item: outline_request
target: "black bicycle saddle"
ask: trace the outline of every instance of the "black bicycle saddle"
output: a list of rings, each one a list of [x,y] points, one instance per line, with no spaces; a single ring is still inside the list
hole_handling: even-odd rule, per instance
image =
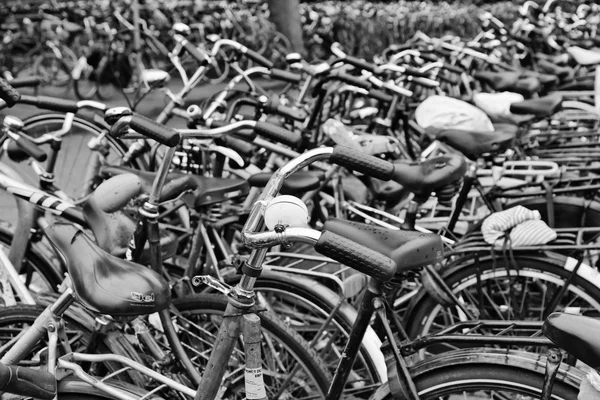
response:
[[[549,95],[544,97],[522,101],[523,102],[512,103],[510,107],[510,111],[515,114],[532,114],[539,117],[546,117],[552,115],[561,109],[563,100],[561,96],[553,95]]]
[[[553,313],[548,317],[543,326],[543,333],[554,343],[594,369],[600,368],[600,337],[598,334],[600,331],[600,320],[579,315],[563,313]]]
[[[394,161],[395,171],[392,179],[396,182],[402,185],[416,195],[428,197],[433,192],[463,177],[466,172],[466,163],[463,156],[452,154],[432,158],[421,162],[401,161]]]
[[[171,301],[169,284],[158,274],[149,268],[112,256],[101,249],[82,231],[71,224],[57,223],[52,225],[45,230],[47,236],[51,243],[64,258],[66,262],[67,269],[73,284],[73,289],[77,298],[83,305],[92,310],[100,313],[116,316],[131,316],[149,314],[162,310],[168,307]]]
[[[498,91],[504,91],[508,88],[514,85],[520,79],[520,74],[515,72],[503,72],[481,71],[477,71],[474,75],[475,79],[477,79],[489,85],[493,90]]]
[[[517,126],[506,124],[497,124],[494,131],[485,132],[483,131],[469,131],[457,129],[438,130],[432,133],[436,139],[448,144],[471,159],[476,159],[482,155],[488,153],[499,153],[505,150],[512,145],[513,141],[516,137],[518,129]]]
[[[338,219],[328,219],[325,224],[323,230],[335,233],[363,245],[392,259],[397,265],[397,272],[400,273],[426,266],[440,261],[443,257],[443,244],[439,235],[430,234],[413,231],[391,230],[371,225]]]

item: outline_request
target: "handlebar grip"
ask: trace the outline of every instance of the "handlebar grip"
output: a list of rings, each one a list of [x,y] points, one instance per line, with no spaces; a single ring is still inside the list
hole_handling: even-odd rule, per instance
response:
[[[249,157],[253,155],[255,150],[255,146],[251,143],[243,139],[237,137],[231,136],[223,136],[215,141],[217,144],[222,145],[231,149],[235,151],[239,154],[244,157]]]
[[[392,163],[351,148],[343,146],[335,146],[333,152],[330,156],[329,161],[339,165],[356,171],[372,177],[386,181],[390,180],[393,176],[395,167]]]
[[[422,72],[415,68],[408,66],[404,66],[405,70],[405,73],[412,76],[428,78],[429,77],[429,73]]]
[[[395,275],[397,268],[396,263],[388,257],[369,248],[332,232],[324,231],[314,247],[316,251],[356,270],[373,277],[381,281],[389,281]]]
[[[371,97],[375,99],[386,103],[390,103],[392,101],[393,97],[390,95],[380,90],[375,89],[371,89],[368,94],[370,98]]]
[[[35,106],[39,108],[60,112],[71,113],[76,113],[79,109],[76,101],[46,96],[34,96],[22,95],[19,103],[27,104]]]
[[[436,62],[438,59],[438,57],[433,54],[420,51],[419,57],[424,60],[428,62]]]
[[[23,136],[15,135],[16,136],[11,136],[12,142],[29,157],[33,158],[37,161],[42,162],[47,159],[47,155],[45,151],[41,149],[38,145],[29,139]]]
[[[448,71],[453,72],[457,74],[461,74],[464,70],[461,68],[457,66],[449,65],[451,64],[444,63],[443,68],[444,69]]]
[[[49,372],[16,366],[8,366],[0,363],[0,391],[18,395],[42,399],[53,399],[56,395],[57,387],[56,382],[56,378]]]
[[[334,76],[338,79],[344,82],[354,86],[368,90],[371,88],[371,83],[367,81],[360,79],[357,77],[343,73],[339,73],[335,75]]]
[[[253,131],[262,136],[288,145],[292,147],[295,147],[299,145],[302,138],[300,134],[295,132],[290,131],[286,129],[270,123],[262,121],[257,121]]]
[[[300,82],[302,78],[300,74],[297,74],[292,72],[279,69],[275,68],[274,67],[271,71],[270,75],[272,79],[274,79],[284,81],[291,83],[300,83]]]
[[[4,100],[4,101],[8,107],[12,107],[19,101],[21,96],[19,92],[11,85],[4,79],[0,78],[0,99]]]
[[[175,147],[181,140],[181,134],[171,128],[167,127],[141,115],[133,113],[129,124],[132,129],[141,134],[156,141],[169,147]]]
[[[346,56],[343,60],[347,63],[352,65],[360,69],[366,70],[374,73],[376,71],[377,67],[374,63],[367,62],[366,60],[351,56]]]
[[[13,79],[9,81],[10,85],[14,88],[29,87],[35,87],[40,85],[41,81],[40,77],[36,76],[33,76],[29,77],[25,77]]]
[[[205,54],[198,49],[192,42],[186,40],[184,45],[183,46],[187,52],[204,66],[208,65],[209,61]]]
[[[278,114],[285,117],[301,122],[305,120],[309,115],[303,110],[290,107],[282,105],[278,105],[274,111]]]
[[[243,53],[250,59],[264,67],[269,69],[273,68],[274,64],[269,60],[264,57],[258,53],[250,49],[248,49]]]

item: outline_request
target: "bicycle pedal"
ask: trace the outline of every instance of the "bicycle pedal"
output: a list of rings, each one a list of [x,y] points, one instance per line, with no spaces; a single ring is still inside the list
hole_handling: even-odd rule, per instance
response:
[[[208,275],[200,275],[192,277],[192,283],[194,286],[198,286],[202,284],[206,285],[226,295],[230,293],[233,288],[229,285],[218,280]]]

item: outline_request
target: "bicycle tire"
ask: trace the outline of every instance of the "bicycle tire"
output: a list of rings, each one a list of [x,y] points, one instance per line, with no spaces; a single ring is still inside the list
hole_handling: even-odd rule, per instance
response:
[[[421,400],[430,400],[444,398],[483,398],[468,396],[466,392],[485,392],[490,390],[503,391],[521,395],[525,398],[539,398],[545,377],[545,364],[546,358],[529,353],[491,349],[470,349],[447,352],[420,362],[410,368],[410,372]],[[573,400],[577,399],[581,379],[584,378],[582,371],[561,363],[554,385],[551,399],[556,400]],[[389,393],[386,399],[393,398]],[[386,391],[384,386],[381,391]],[[492,396],[485,398],[496,398]]]
[[[327,287],[301,275],[295,274],[289,274],[273,271],[263,271],[255,284],[255,290],[265,296],[272,310],[307,341],[312,341],[317,330],[333,312],[340,300],[339,296]],[[365,379],[365,384],[372,384],[386,380],[385,369],[380,367],[381,363],[386,363],[381,356],[375,331],[371,331],[372,335],[365,340],[360,348],[360,353],[353,367],[354,374]],[[344,300],[332,321],[337,332],[326,332],[323,341],[328,340],[332,337],[338,338],[337,342],[342,351],[357,316],[357,310]],[[332,372],[334,371],[338,360],[332,353],[326,355],[320,354]],[[234,274],[225,276],[225,281],[231,285],[236,285],[240,277]],[[293,303],[300,309],[300,317],[294,316]]]
[[[329,371],[314,349],[310,348],[307,343],[295,332],[269,311],[257,311],[261,321],[262,339],[277,349],[273,352],[269,352],[269,356],[275,354],[284,358],[291,357],[293,364],[290,368],[299,365],[303,370],[299,378],[303,383],[302,387],[296,387],[293,392],[286,392],[293,398],[302,398],[301,394],[312,396],[323,396],[327,391],[331,378]],[[198,317],[198,321],[204,321],[215,328],[219,321],[213,321],[223,314],[227,305],[227,298],[219,294],[211,294],[199,293],[174,300],[173,304],[177,310],[177,323],[180,327],[179,332],[181,336],[186,335],[182,343],[186,343],[188,349],[194,349],[199,355],[202,350],[202,346],[209,342],[208,328],[204,328],[200,331],[203,336],[203,341],[199,340],[200,335],[190,332],[189,328],[197,325],[201,322],[192,321],[193,317]],[[272,371],[272,367],[279,368],[284,366],[281,357],[274,363],[266,362],[265,349],[269,349],[269,345],[263,345],[263,371],[268,397],[272,397],[274,391],[281,389],[277,385],[276,377],[286,378],[291,370],[280,370]],[[243,375],[238,374],[234,371],[224,379],[223,385],[231,384],[225,391],[234,396],[242,396],[244,382]],[[235,364],[243,357],[243,353],[234,351],[231,362]]]
[[[93,98],[97,95],[98,89],[98,79],[94,75],[98,72],[88,65],[86,59],[86,66],[82,68],[82,70],[77,78],[73,78],[73,84],[74,92],[78,99],[85,100],[89,100]],[[80,66],[76,66],[77,69]]]
[[[71,75],[71,70],[64,60],[58,58],[52,53],[43,53],[35,59],[32,67],[33,71],[33,74],[40,77],[42,81],[42,85],[47,87],[50,86],[56,88],[62,88],[61,94],[70,91],[70,85],[72,80]]]
[[[61,264],[57,257],[40,243],[31,243],[25,255],[22,266],[22,271],[25,276],[25,284],[32,293],[41,292],[47,290],[56,291],[63,279],[63,276]],[[9,248],[13,239],[12,227],[9,223],[0,220],[0,247]],[[46,287],[41,287],[37,291],[34,285],[38,285],[43,282]],[[35,277],[33,273],[38,273],[40,277]]]
[[[495,264],[491,256],[480,259],[478,263],[473,260],[459,260],[453,265],[441,272],[441,277],[457,296],[468,297],[465,291],[469,289],[477,290],[478,279],[482,285],[488,283],[488,291],[493,278],[500,283],[509,284],[513,283],[512,288],[517,291],[526,279],[540,286],[544,283],[548,294],[547,298],[551,297],[552,284],[555,290],[565,282],[570,272],[565,268],[569,259],[555,253],[547,253],[546,257],[539,255],[515,255],[516,262],[519,267],[519,277],[516,277],[516,271],[509,262],[506,267],[503,261],[499,260]],[[435,332],[431,329],[435,323],[442,328],[462,319],[453,308],[440,305],[430,294],[423,290],[412,303],[405,319],[409,336],[414,338]],[[566,294],[569,307],[576,307],[574,301],[578,298],[583,299],[587,307],[582,314],[587,315],[600,315],[600,289],[591,278],[591,267],[582,265],[578,273],[573,279]],[[477,319],[497,319],[488,315],[480,314]],[[564,309],[565,305],[558,304],[558,311]],[[530,307],[538,306],[532,302],[527,302]],[[507,315],[507,319],[520,319]],[[510,270],[510,276],[517,280],[508,279]],[[490,301],[494,294],[490,293]]]

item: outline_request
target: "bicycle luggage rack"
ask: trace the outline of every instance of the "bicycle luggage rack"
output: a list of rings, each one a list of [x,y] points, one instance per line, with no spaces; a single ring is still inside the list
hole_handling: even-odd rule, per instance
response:
[[[557,347],[549,339],[543,336],[542,329],[543,321],[509,321],[487,320],[477,320],[457,323],[438,332],[412,341],[406,341],[401,344],[401,351],[404,356],[409,356],[427,347],[437,344],[470,345],[481,346],[485,345],[514,346],[540,346]]]

